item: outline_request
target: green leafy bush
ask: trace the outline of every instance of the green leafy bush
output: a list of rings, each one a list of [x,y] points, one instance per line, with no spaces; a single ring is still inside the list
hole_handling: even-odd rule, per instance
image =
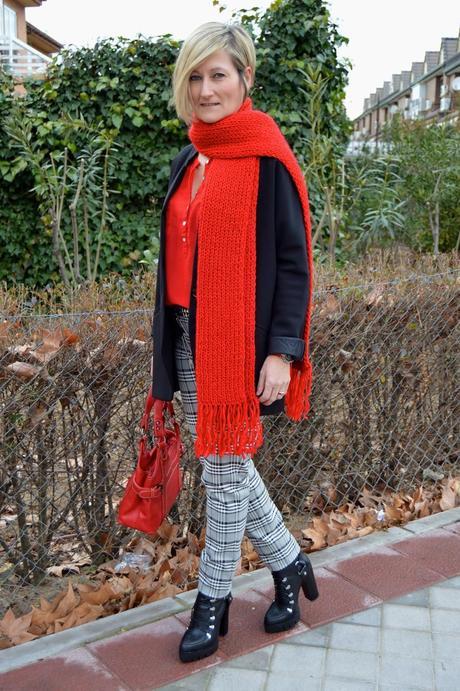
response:
[[[419,120],[407,121],[396,115],[384,130],[385,150],[379,153],[367,151],[347,161],[346,173],[347,183],[347,200],[346,209],[350,244],[355,252],[373,246],[382,247],[392,242],[402,243],[419,252],[431,252],[436,256],[441,252],[458,251],[460,244],[460,207],[458,203],[458,191],[460,187],[460,126],[458,122],[435,123]]]

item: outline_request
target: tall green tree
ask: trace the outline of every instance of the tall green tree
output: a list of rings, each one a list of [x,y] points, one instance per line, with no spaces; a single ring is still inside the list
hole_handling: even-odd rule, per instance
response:
[[[264,13],[259,7],[234,12],[231,17],[240,21],[252,35],[256,46],[257,60],[256,82],[254,93],[255,106],[266,111],[277,120],[301,163],[307,163],[303,140],[308,137],[312,129],[309,111],[312,94],[306,83],[306,75],[313,71],[325,86],[321,101],[321,135],[327,136],[336,143],[346,143],[352,126],[346,115],[344,104],[345,90],[348,80],[349,62],[338,58],[338,50],[341,45],[348,43],[348,39],[340,34],[336,25],[332,20],[325,0],[274,0]]]
[[[419,249],[431,249],[435,256],[441,251],[447,251],[455,247],[458,251],[460,244],[460,206],[459,201],[460,179],[460,124],[456,121],[433,124],[418,120],[414,121],[406,121],[397,117],[392,122],[385,135],[391,146],[391,154],[399,159],[399,174],[403,182],[403,191],[408,207],[406,217],[413,245]]]

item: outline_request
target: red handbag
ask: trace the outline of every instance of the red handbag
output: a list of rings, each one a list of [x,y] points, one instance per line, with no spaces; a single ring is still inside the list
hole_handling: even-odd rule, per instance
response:
[[[145,433],[139,441],[139,454],[136,468],[129,480],[118,508],[118,522],[146,533],[154,533],[168,514],[180,491],[182,484],[182,475],[179,463],[184,447],[181,441],[179,427],[174,415],[174,410],[172,402],[154,399],[150,388],[146,402],[145,411],[140,424]],[[173,424],[173,429],[166,427],[164,413],[167,409]],[[153,435],[149,427],[153,408]],[[149,440],[153,437],[156,442],[150,447]]]

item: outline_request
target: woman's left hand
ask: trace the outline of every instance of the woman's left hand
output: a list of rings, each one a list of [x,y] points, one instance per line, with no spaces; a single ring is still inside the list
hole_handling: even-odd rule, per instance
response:
[[[290,381],[290,363],[285,363],[278,355],[268,355],[263,364],[260,372],[258,384],[256,391],[256,395],[261,397],[259,399],[262,404],[269,405],[275,401],[280,400],[283,396],[278,396],[279,392],[285,395]]]

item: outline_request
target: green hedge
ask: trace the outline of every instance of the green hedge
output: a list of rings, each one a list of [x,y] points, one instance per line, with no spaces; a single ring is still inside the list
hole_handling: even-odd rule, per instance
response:
[[[97,127],[116,142],[116,154],[110,181],[109,205],[111,220],[105,233],[101,252],[100,273],[115,271],[127,274],[139,267],[138,261],[145,249],[152,248],[154,256],[158,245],[159,211],[167,185],[171,158],[188,142],[187,129],[169,106],[171,75],[180,44],[169,34],[152,39],[140,36],[133,40],[119,37],[101,40],[92,48],[63,48],[50,65],[45,79],[26,81],[26,95],[21,100],[24,116],[31,125],[32,144],[44,159],[61,156],[66,146],[74,161],[87,144],[86,131],[62,127],[62,118],[80,118],[91,127]],[[254,105],[274,116],[302,163],[305,150],[298,145],[308,137],[309,125],[305,117],[309,95],[302,87],[302,71],[312,66],[319,67],[328,81],[328,91],[324,103],[324,131],[343,143],[350,131],[343,104],[347,74],[346,67],[337,59],[337,47],[346,40],[338,34],[323,0],[277,0],[264,12],[257,8],[234,13],[234,19],[244,24],[253,36],[257,52],[256,87],[252,93]],[[0,279],[40,286],[59,280],[59,273],[52,252],[49,224],[32,189],[37,181],[21,161],[4,127],[13,106],[12,80],[8,75],[0,74],[0,244]],[[63,214],[64,237],[70,238],[71,228],[69,215]]]

